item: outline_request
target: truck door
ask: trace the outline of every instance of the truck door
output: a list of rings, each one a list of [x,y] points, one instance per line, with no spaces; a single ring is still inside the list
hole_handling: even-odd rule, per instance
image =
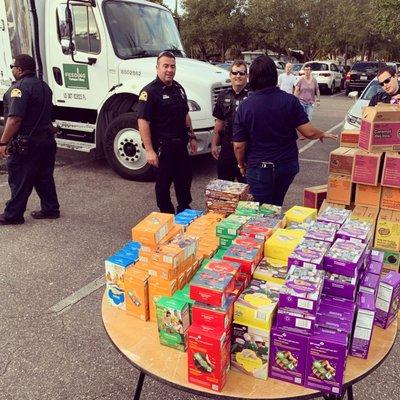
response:
[[[81,2],[70,2],[73,25],[73,30],[72,34],[74,51],[69,50],[69,27],[66,21],[66,0],[48,2],[46,22],[46,46],[47,68],[49,84],[53,91],[55,105],[61,107],[71,107],[83,109],[97,110],[109,90],[106,45],[106,36],[98,7],[92,7],[89,3]]]

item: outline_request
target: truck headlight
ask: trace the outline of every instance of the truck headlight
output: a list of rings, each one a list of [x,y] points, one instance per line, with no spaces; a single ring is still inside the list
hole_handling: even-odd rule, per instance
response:
[[[189,109],[189,111],[200,111],[201,109],[201,108],[197,102],[193,100],[188,100],[187,102]]]
[[[346,121],[350,124],[354,126],[359,127],[361,126],[361,118],[355,116],[349,113],[347,113],[346,117]]]

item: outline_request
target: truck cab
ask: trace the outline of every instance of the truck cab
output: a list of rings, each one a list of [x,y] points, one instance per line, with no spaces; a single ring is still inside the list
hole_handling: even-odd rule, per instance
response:
[[[156,77],[156,60],[159,53],[167,49],[175,54],[177,67],[176,79],[186,90],[193,127],[198,140],[199,154],[209,152],[214,121],[212,110],[219,92],[229,86],[228,72],[207,63],[187,58],[172,14],[165,8],[157,4],[139,0],[21,0],[17,2],[10,0],[0,0],[0,45],[5,49],[0,55],[0,99],[11,83],[12,77],[9,66],[17,53],[30,53],[37,61],[39,75],[47,82],[53,91],[54,121],[61,133],[57,139],[59,146],[84,151],[95,151],[98,156],[104,155],[112,168],[124,178],[135,180],[147,179],[151,174],[137,124],[137,103],[140,90]]]

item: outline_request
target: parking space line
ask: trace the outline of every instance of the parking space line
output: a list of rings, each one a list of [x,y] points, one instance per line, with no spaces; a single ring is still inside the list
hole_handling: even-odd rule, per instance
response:
[[[310,159],[301,158],[298,160],[304,162],[319,163],[324,164],[328,164],[328,161],[324,160]]]
[[[105,280],[104,276],[101,276],[96,279],[83,287],[64,299],[49,308],[49,311],[55,313],[60,314],[69,309],[70,307],[89,295],[101,287],[105,284]]]
[[[304,146],[299,149],[299,154],[303,153],[306,150],[310,148],[318,142],[320,140],[312,140]],[[330,133],[337,129],[339,127],[343,124],[343,120],[336,125],[328,130],[326,133]]]
[[[331,98],[341,96],[339,95],[343,95],[343,92],[339,92],[333,95],[330,95]]]

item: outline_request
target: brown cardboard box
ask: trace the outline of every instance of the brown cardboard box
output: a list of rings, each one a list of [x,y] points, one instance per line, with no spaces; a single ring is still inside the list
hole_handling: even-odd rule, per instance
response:
[[[350,205],[353,200],[354,192],[354,187],[349,176],[337,175],[332,175],[334,174],[328,176],[328,181],[327,202],[342,204],[346,205]]]
[[[397,152],[386,152],[382,175],[382,182],[381,182],[383,186],[394,187],[400,187],[400,154]]]
[[[362,150],[358,150],[354,156],[354,161],[352,175],[352,182],[361,184],[368,185],[376,186],[379,181],[381,170],[383,152],[369,153]]]
[[[329,164],[329,174],[335,173],[334,174],[346,175],[351,176],[352,174],[354,158],[354,154],[358,151],[354,148],[339,147],[330,153]]]
[[[398,135],[400,128],[400,106],[387,104],[379,104],[374,107],[365,107],[362,112],[362,119],[358,147],[368,152],[375,151],[393,150],[395,151],[400,150],[400,135]]]
[[[379,214],[377,223],[376,227],[375,240],[375,247],[382,249],[391,251],[396,252],[400,252],[400,212],[396,211],[382,209]]]
[[[329,202],[325,199],[321,205],[320,209],[319,210],[318,215],[320,215],[327,207],[342,208],[346,208],[346,205],[342,204],[333,203]]]
[[[303,203],[304,207],[316,208],[319,209],[323,202],[326,198],[327,194],[327,185],[318,185],[320,186],[309,187],[304,189],[304,194]]]
[[[356,205],[350,217],[352,219],[360,220],[365,221],[371,222],[375,224],[377,220],[379,213],[379,208],[377,207],[368,207],[364,206]]]
[[[342,147],[353,148],[357,148],[358,146],[359,136],[360,132],[355,130],[356,131],[345,131],[341,132],[340,137],[340,146]]]
[[[400,211],[400,188],[386,187],[382,187],[381,203],[380,204],[381,208],[384,209],[391,210]]]
[[[355,200],[355,204],[357,205],[369,207],[378,207],[380,206],[382,186],[378,184],[378,186],[373,186],[360,184],[356,184]]]

